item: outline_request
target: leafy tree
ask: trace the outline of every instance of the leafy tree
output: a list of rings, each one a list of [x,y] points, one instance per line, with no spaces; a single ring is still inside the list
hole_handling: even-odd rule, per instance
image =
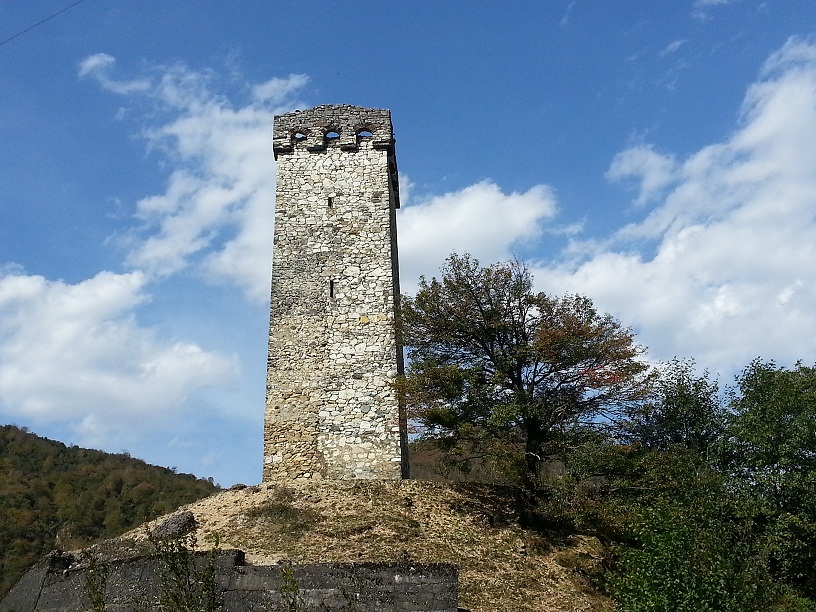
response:
[[[816,475],[816,367],[806,367],[799,363],[791,370],[776,367],[775,363],[754,360],[737,379],[737,388],[732,391],[727,436],[728,461],[738,477],[762,494],[777,510],[797,510],[814,505],[804,495],[813,490],[814,481],[809,477]]]
[[[779,367],[772,361],[754,360],[739,377],[730,397],[730,413],[723,445],[723,465],[730,475],[735,487],[753,496],[758,506],[757,520],[765,524],[765,539],[777,576],[816,601],[816,480],[816,367],[807,367],[798,362],[793,369]]]
[[[667,450],[676,445],[708,456],[710,446],[722,437],[724,412],[718,393],[718,383],[710,380],[708,371],[697,377],[694,372],[695,365],[693,360],[674,359],[658,369],[658,374],[653,380],[651,391],[643,403],[637,405],[631,415],[627,428],[630,441],[640,443],[653,450]]]
[[[523,452],[527,485],[534,485],[539,465],[554,451],[557,441],[569,427],[615,417],[621,409],[644,394],[648,368],[639,358],[645,349],[635,344],[632,331],[608,314],[598,313],[590,299],[576,294],[557,297],[533,291],[531,273],[521,262],[513,261],[482,267],[472,257],[453,254],[447,260],[440,280],[421,278],[419,290],[415,297],[405,297],[402,309],[404,338],[410,361],[403,385],[410,418],[420,423],[428,432],[488,453],[519,447]]]
[[[690,362],[674,362],[658,381],[633,430],[638,433],[644,451],[638,464],[633,463],[623,479],[628,485],[617,483],[618,491],[634,491],[625,504],[636,518],[625,531],[611,583],[618,607],[624,611],[651,610],[816,610],[816,393],[816,370],[798,364],[791,370],[777,367],[773,362],[754,361],[745,369],[730,392],[727,408],[717,407],[716,386],[705,376],[694,378]]]

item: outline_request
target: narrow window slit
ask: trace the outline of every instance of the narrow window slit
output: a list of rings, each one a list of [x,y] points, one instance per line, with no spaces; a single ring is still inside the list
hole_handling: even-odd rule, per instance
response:
[[[330,279],[329,284],[329,295],[330,299],[335,299],[336,295],[335,294],[335,281]]]
[[[327,204],[328,208],[332,208],[334,203],[334,197],[330,196],[327,199]]]

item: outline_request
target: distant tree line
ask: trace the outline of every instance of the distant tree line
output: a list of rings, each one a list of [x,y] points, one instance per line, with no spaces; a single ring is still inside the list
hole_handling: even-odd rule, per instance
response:
[[[532,277],[523,263],[514,261],[483,267],[473,257],[451,255],[439,278],[421,279],[418,294],[404,297],[402,327],[410,365],[399,385],[420,438],[413,444],[443,468],[480,479],[517,484],[524,493],[524,519],[538,528],[593,533],[607,546],[606,570],[593,576],[596,585],[610,594],[622,612],[816,611],[816,368],[799,363],[790,369],[760,358],[746,366],[733,385],[722,391],[707,372],[698,373],[693,360],[677,360],[649,368],[631,330],[581,296],[556,297],[533,291]]]
[[[113,454],[80,448],[41,438],[18,426],[0,426],[0,598],[13,586],[23,573],[44,554],[56,548],[70,550],[84,547],[99,539],[114,537],[151,519],[216,492],[219,488],[210,480],[199,479],[192,475],[175,473],[174,469],[152,466],[125,453]]]

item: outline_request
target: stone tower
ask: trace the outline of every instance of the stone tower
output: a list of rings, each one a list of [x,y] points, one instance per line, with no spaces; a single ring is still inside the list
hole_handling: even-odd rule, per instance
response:
[[[393,479],[407,477],[407,437],[404,411],[392,384],[404,365],[396,327],[399,290],[395,213],[399,203],[398,180],[390,111],[345,105],[326,105],[274,118],[274,153],[278,165],[264,445],[264,482],[300,478],[350,479],[354,478]]]

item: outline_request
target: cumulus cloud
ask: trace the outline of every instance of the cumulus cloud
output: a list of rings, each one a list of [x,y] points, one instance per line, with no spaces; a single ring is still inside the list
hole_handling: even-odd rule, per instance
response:
[[[793,38],[767,61],[757,82],[748,89],[733,132],[726,141],[712,144],[682,160],[656,153],[650,145],[632,147],[614,158],[607,176],[614,180],[629,177],[640,179],[634,204],[655,203],[642,220],[622,228],[612,239],[612,246],[572,264],[542,265],[536,272],[537,281],[549,290],[579,292],[592,296],[596,302],[636,328],[656,359],[668,359],[675,355],[696,357],[701,364],[728,375],[758,356],[790,362],[800,358],[812,363],[816,358],[812,339],[816,333],[816,154],[816,48],[812,41]]]
[[[147,276],[137,272],[122,274],[103,272],[82,282],[70,284],[8,270],[0,279],[0,407],[4,414],[28,424],[59,422],[70,423],[82,444],[97,445],[106,436],[125,438],[129,429],[136,428],[143,431],[162,422],[163,417],[177,412],[196,390],[226,384],[237,375],[234,358],[207,351],[193,343],[163,339],[137,324],[133,311],[149,299],[146,289]]]
[[[399,241],[402,287],[404,292],[412,292],[420,275],[431,276],[436,273],[446,257],[453,251],[469,253],[486,263],[512,258],[513,248],[541,236],[544,230],[544,223],[556,214],[556,199],[551,189],[543,185],[537,185],[522,193],[504,193],[495,183],[484,181],[454,192],[432,197],[401,209],[399,213]]]
[[[172,275],[191,266],[210,281],[238,285],[251,298],[259,301],[268,298],[272,242],[275,169],[271,135],[274,115],[291,110],[297,103],[291,97],[309,82],[307,76],[294,74],[284,78],[274,78],[250,88],[250,100],[244,105],[237,105],[216,91],[218,76],[210,71],[194,71],[182,65],[160,67],[151,72],[150,77],[136,81],[116,80],[110,75],[115,58],[105,54],[96,54],[81,61],[79,74],[96,76],[103,88],[121,94],[136,94],[163,109],[162,120],[145,128],[143,135],[152,149],[163,152],[174,169],[169,175],[163,192],[148,196],[136,203],[136,215],[142,226],[119,239],[128,246],[127,265],[155,276]],[[145,83],[144,87],[132,87],[134,82]]]

